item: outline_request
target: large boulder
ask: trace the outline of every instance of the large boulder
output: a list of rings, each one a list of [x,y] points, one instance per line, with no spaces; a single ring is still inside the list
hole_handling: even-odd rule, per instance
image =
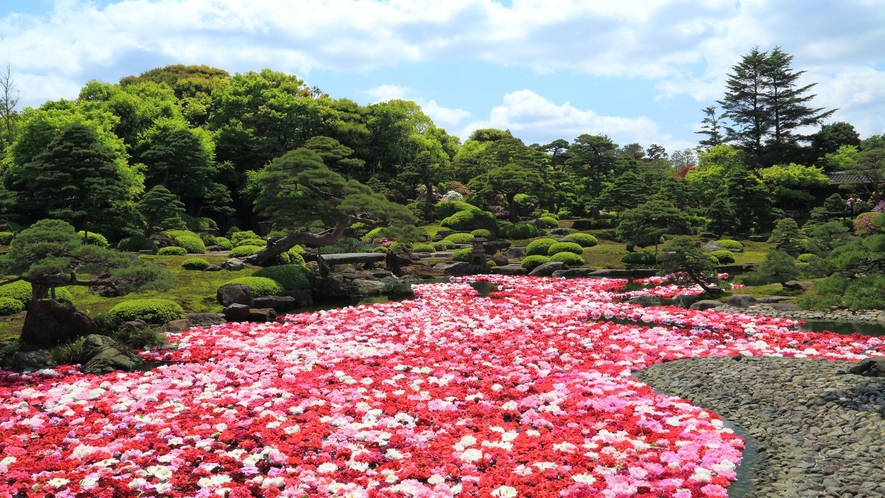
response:
[[[720,250],[727,250],[724,246],[718,242],[714,240],[710,240],[701,247],[704,252],[712,252]]]
[[[254,298],[253,305],[256,308],[271,308],[280,313],[293,310],[299,307],[299,302],[294,297],[288,296],[264,296],[262,297]]]
[[[250,309],[250,306],[244,304],[234,303],[223,308],[223,315],[228,322],[243,322],[248,321]]]
[[[275,310],[268,308],[254,308],[249,310],[248,321],[253,322],[261,323],[266,322],[271,322],[275,320],[277,316],[277,314]]]
[[[869,358],[863,360],[859,363],[849,369],[849,373],[873,377],[885,377],[885,359],[881,358]]]
[[[702,299],[696,295],[686,294],[675,295],[671,302],[675,306],[683,308],[689,308],[693,304]]]
[[[193,326],[209,327],[209,326],[226,323],[223,315],[218,313],[187,313],[186,318],[191,324]]]
[[[246,268],[246,264],[241,260],[237,258],[231,258],[222,263],[221,267],[226,270],[231,271],[237,271],[242,270]]]
[[[34,371],[54,368],[57,364],[48,350],[41,349],[32,351],[18,351],[6,358],[3,365],[3,368],[20,372],[25,371]]]
[[[100,375],[119,370],[126,371],[134,371],[141,362],[137,356],[128,352],[110,337],[98,334],[90,334],[84,341],[82,350],[79,359],[84,373]]]
[[[99,330],[95,322],[84,313],[76,309],[72,303],[65,301],[61,302],[50,299],[39,299],[29,303],[20,338],[23,343],[47,348],[70,342],[80,337],[92,334],[97,334]]]
[[[554,272],[559,271],[564,269],[564,263],[557,261],[553,261],[551,262],[543,263],[532,270],[529,274],[531,276],[552,276]]]
[[[516,247],[511,247],[504,251],[504,255],[509,258],[518,259],[523,259],[526,255],[526,246],[518,246]]]
[[[217,290],[217,300],[221,305],[226,307],[232,304],[243,304],[251,307],[253,304],[253,295],[251,290],[247,285],[241,284],[226,284],[221,286]]]
[[[465,276],[473,273],[473,265],[466,262],[452,261],[438,263],[432,267],[445,273],[443,274],[454,276]]]
[[[741,308],[747,308],[751,306],[755,305],[759,302],[754,296],[748,295],[743,295],[739,294],[737,295],[732,295],[728,300],[727,304],[734,307]]]
[[[809,290],[814,286],[813,282],[807,282],[792,280],[784,283],[782,285],[784,289],[803,292]]]
[[[505,275],[525,275],[529,272],[520,265],[516,264],[509,264],[507,265],[492,267],[491,272],[492,274]]]
[[[693,310],[702,310],[713,309],[721,307],[725,305],[725,304],[719,301],[713,300],[700,300],[690,304],[689,308]]]

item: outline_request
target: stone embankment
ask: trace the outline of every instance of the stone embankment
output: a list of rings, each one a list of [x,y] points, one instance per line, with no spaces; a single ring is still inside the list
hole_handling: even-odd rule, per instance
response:
[[[819,311],[801,310],[793,303],[770,303],[761,302],[745,308],[741,308],[727,305],[716,307],[716,311],[790,318],[806,321],[875,323],[885,324],[885,311],[879,310],[852,311],[840,309],[824,312]]]
[[[736,483],[730,496],[758,497],[885,497],[885,402],[885,378],[856,375],[846,372],[857,363],[822,360],[768,357],[709,357],[673,361],[655,365],[637,373],[639,379],[661,392],[689,400],[697,405],[711,410],[745,430],[753,440],[758,459],[744,463]]]

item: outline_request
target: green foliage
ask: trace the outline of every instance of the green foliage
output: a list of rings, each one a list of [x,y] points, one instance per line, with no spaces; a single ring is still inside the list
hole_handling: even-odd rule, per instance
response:
[[[234,247],[241,245],[243,245],[240,243],[246,240],[261,239],[254,231],[250,230],[244,231],[237,231],[230,234],[229,238]]]
[[[724,250],[720,250],[714,251],[710,254],[715,257],[718,264],[730,264],[735,262],[734,256],[732,252],[726,249]]]
[[[548,250],[552,246],[558,242],[556,239],[550,238],[542,238],[531,241],[526,247],[526,256],[537,255],[549,255]]]
[[[538,217],[537,222],[541,224],[546,228],[555,228],[559,226],[559,223],[557,219],[549,216],[543,216],[539,218]]]
[[[778,282],[782,284],[788,281],[797,279],[799,275],[799,270],[796,264],[796,259],[788,253],[777,250],[770,250],[759,268],[759,272],[768,280]]]
[[[573,242],[578,244],[584,248],[594,247],[594,246],[598,245],[598,240],[594,235],[590,234],[577,232],[578,233],[573,233],[563,237],[562,241],[567,242]]]
[[[818,257],[814,254],[810,253],[804,253],[799,255],[796,259],[797,262],[806,264],[811,262],[815,257]]]
[[[474,236],[469,233],[465,233],[454,233],[450,234],[443,239],[442,242],[452,244],[470,244]]]
[[[183,230],[187,227],[183,219],[184,215],[184,205],[177,196],[161,185],[155,185],[137,202],[136,208],[143,218],[146,234],[160,233],[166,230]]]
[[[654,199],[633,209],[629,209],[622,213],[621,221],[617,228],[617,232],[624,242],[640,247],[655,246],[660,243],[662,236],[666,234],[680,235],[692,233],[691,220],[684,210],[680,210],[670,202],[658,199]]]
[[[252,276],[248,277],[243,277],[232,279],[224,284],[241,284],[249,287],[254,297],[259,297],[275,295],[281,295],[285,294],[285,288],[279,283],[271,278],[258,276]]]
[[[849,243],[853,238],[847,227],[843,224],[837,221],[830,221],[825,223],[813,226],[807,230],[808,238],[805,243],[805,247],[807,251],[821,257],[825,257],[835,249]]]
[[[677,275],[677,280],[686,283],[690,282],[701,286],[707,294],[717,294],[713,286],[719,283],[715,265],[708,254],[704,253],[690,237],[681,236],[668,241],[663,247],[659,259],[659,273]]]
[[[184,311],[180,305],[170,300],[164,299],[132,299],[120,303],[114,306],[109,312],[110,315],[127,321],[142,320],[150,324],[164,324],[170,321],[180,319],[184,317]]]
[[[101,234],[93,232],[86,232],[81,230],[77,232],[77,235],[83,239],[85,235],[85,244],[94,245],[99,247],[106,248],[110,246],[106,238]]]
[[[869,275],[852,279],[837,274],[815,282],[814,289],[817,295],[803,296],[798,303],[802,309],[813,309],[821,311],[828,311],[834,307],[844,307],[854,311],[885,308],[885,278],[881,275]]]
[[[476,206],[467,202],[459,201],[441,201],[434,205],[434,215],[435,219],[440,220],[447,218],[460,211],[480,211],[480,209]]]
[[[209,262],[204,259],[200,258],[191,258],[186,260],[181,263],[182,268],[186,270],[195,270],[200,271],[204,270],[209,266]]]
[[[434,245],[425,243],[415,243],[417,244],[412,244],[411,249],[415,252],[436,252]]]
[[[230,250],[233,246],[231,242],[228,238],[220,236],[215,236],[215,244],[223,250]]]
[[[445,251],[451,249],[452,249],[456,246],[452,243],[441,241],[433,243],[433,247],[435,251]]]
[[[202,240],[197,236],[183,235],[175,238],[176,242],[190,254],[206,254],[206,247]]]
[[[580,256],[583,252],[583,247],[579,244],[572,242],[558,242],[553,244],[549,247],[547,251],[547,255],[551,255],[563,252],[569,252]]]
[[[265,247],[267,244],[266,240],[259,238],[251,238],[247,239],[242,239],[237,242],[233,247],[246,246],[252,246]]]
[[[470,232],[473,237],[481,238],[485,238],[488,240],[495,240],[495,234],[489,230],[485,229],[477,229]]]
[[[9,245],[14,237],[15,234],[12,232],[0,232],[0,245]]]
[[[158,250],[157,246],[153,241],[142,235],[133,235],[131,236],[120,240],[117,245],[117,249],[121,251],[134,252],[138,252],[144,250],[149,250],[156,254]]]
[[[540,233],[537,227],[531,224],[523,223],[516,223],[508,225],[502,226],[497,235],[501,238],[517,240],[521,240],[530,239],[538,236]]]
[[[738,241],[730,239],[721,239],[717,241],[717,242],[726,249],[733,251],[738,251],[743,249],[743,244]]]
[[[452,257],[452,261],[466,262],[470,262],[470,258],[472,253],[472,248],[463,248],[457,250],[453,252]]]
[[[0,297],[0,316],[17,315],[25,310],[25,306],[20,300],[10,297]],[[30,297],[30,291],[27,296]]]
[[[585,262],[582,256],[571,252],[559,252],[550,256],[550,261],[556,261],[564,263],[568,267],[578,267],[584,265]]]
[[[240,258],[253,255],[259,251],[263,247],[257,246],[246,245],[232,248],[229,252],[229,257],[234,258]]]
[[[311,285],[308,276],[310,271],[302,264],[286,264],[284,265],[279,265],[262,268],[254,273],[253,277],[261,277],[268,278],[276,282],[286,291],[302,289],[310,289]]]
[[[193,217],[185,213],[180,216],[185,222],[187,229],[198,233],[217,229],[217,223],[212,218],[204,217]]]
[[[800,232],[797,224],[795,220],[791,218],[785,218],[778,221],[768,240],[777,250],[785,252],[795,257],[805,251],[805,247],[804,238]]]
[[[206,247],[213,246],[217,245],[217,240],[215,236],[209,233],[205,232],[198,232],[198,236],[203,242]]]
[[[523,258],[521,262],[521,266],[530,272],[539,266],[550,261],[549,257],[545,255],[531,255]]]
[[[629,252],[623,256],[622,255],[621,261],[625,264],[633,266],[654,266],[657,264],[654,253],[646,251],[637,251],[635,252]]]
[[[459,211],[440,221],[440,225],[455,230],[461,230],[465,231],[477,228],[477,225],[488,226],[497,226],[497,222],[493,214],[489,212],[476,209],[471,210],[465,210]]]
[[[187,254],[187,250],[185,248],[177,246],[169,246],[161,248],[157,251],[157,255],[166,256],[183,256]]]

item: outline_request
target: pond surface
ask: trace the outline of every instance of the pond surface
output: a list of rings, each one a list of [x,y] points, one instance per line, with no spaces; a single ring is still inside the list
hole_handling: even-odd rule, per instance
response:
[[[801,327],[802,330],[816,332],[829,331],[845,335],[856,333],[868,336],[879,337],[885,336],[885,324],[877,323],[834,322],[832,321],[810,321]]]

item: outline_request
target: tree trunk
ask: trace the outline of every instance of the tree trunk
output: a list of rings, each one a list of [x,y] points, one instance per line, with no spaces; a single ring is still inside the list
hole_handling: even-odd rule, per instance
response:
[[[510,219],[511,223],[518,223],[519,221],[518,208],[517,204],[515,200],[515,195],[508,195],[507,198],[510,210]]]
[[[294,232],[274,241],[270,244],[253,255],[242,258],[243,262],[259,266],[268,266],[273,264],[278,256],[286,252],[296,245],[322,246],[334,244],[341,238],[345,230],[349,226],[347,222],[341,221],[330,231],[324,232],[317,234],[306,232]]]

